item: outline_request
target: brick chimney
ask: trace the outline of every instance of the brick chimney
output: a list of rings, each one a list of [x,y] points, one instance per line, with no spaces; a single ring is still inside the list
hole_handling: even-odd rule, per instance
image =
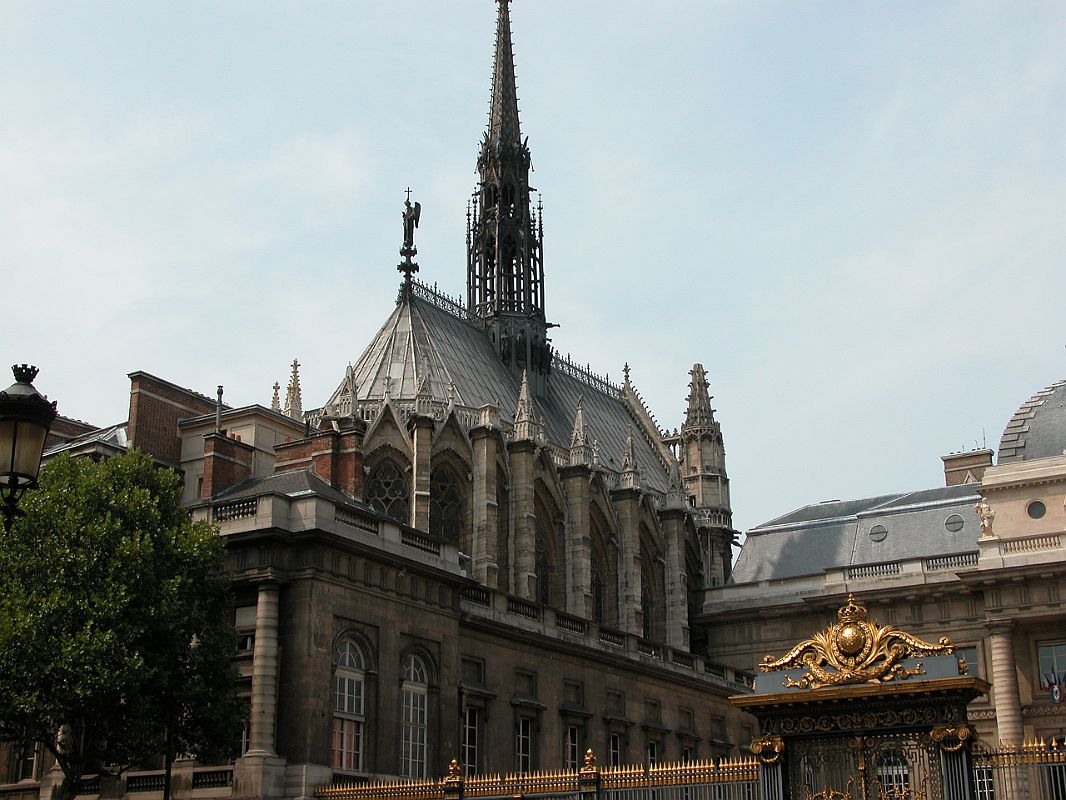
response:
[[[209,499],[250,476],[252,469],[252,462],[254,447],[235,438],[228,437],[225,432],[212,432],[204,436],[204,471],[200,495],[202,499]]]
[[[941,457],[944,464],[945,486],[954,486],[969,483],[980,483],[986,469],[992,465],[993,450],[984,448],[964,452],[952,453]]]
[[[362,496],[363,470],[362,436],[365,428],[360,423],[343,428],[333,421],[327,420],[322,423],[327,429],[311,433],[307,438],[275,445],[275,474],[304,469],[310,469],[333,486],[357,498]]]

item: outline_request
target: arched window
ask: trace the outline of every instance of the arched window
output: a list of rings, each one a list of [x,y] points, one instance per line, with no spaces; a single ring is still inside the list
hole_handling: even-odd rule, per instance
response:
[[[604,623],[604,611],[605,581],[602,566],[598,557],[594,554],[592,559],[591,570],[592,620],[598,624]]]
[[[654,638],[655,630],[655,601],[651,579],[646,568],[641,569],[641,600],[642,622],[642,637],[649,640]]]
[[[342,639],[335,651],[334,692],[331,755],[331,765],[336,770],[357,771],[363,770],[363,757],[365,750],[364,731],[366,720],[365,712],[366,692],[366,658],[360,647],[352,639]]]
[[[405,661],[402,691],[402,719],[400,775],[411,778],[421,778],[426,776],[428,719],[427,714],[429,677],[425,663],[418,655],[410,654]]]
[[[536,561],[535,566],[536,572],[537,602],[546,605],[551,603],[552,570],[553,566],[551,549],[545,531],[539,517],[535,525],[536,543]]]
[[[452,470],[445,466],[438,466],[431,472],[430,494],[429,533],[444,541],[459,545],[462,526],[462,509],[463,499],[458,480]]]
[[[409,490],[406,478],[402,470],[390,459],[380,462],[372,471],[366,484],[365,498],[371,506],[389,516],[406,524],[409,520]]]

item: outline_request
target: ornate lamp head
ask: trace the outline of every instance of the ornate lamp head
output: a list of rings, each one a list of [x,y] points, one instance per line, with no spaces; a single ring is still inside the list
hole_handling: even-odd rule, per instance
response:
[[[0,491],[2,495],[5,526],[9,531],[18,510],[18,502],[24,492],[36,486],[38,473],[48,431],[56,415],[56,403],[47,401],[31,384],[39,371],[33,365],[21,364],[12,367],[16,382],[0,394]]]

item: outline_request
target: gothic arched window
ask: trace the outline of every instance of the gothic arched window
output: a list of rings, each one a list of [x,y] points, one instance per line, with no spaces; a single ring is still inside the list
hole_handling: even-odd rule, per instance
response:
[[[405,661],[402,689],[402,716],[400,774],[410,778],[421,778],[426,776],[428,730],[428,700],[429,674],[424,661],[418,655],[410,654]]]
[[[539,518],[536,521],[536,562],[535,566],[536,572],[537,602],[548,606],[551,602],[551,580],[553,567],[551,550],[546,533]]]
[[[409,520],[409,491],[406,477],[400,468],[391,460],[384,460],[372,470],[365,488],[365,498],[372,507],[393,518],[407,524]]]
[[[605,583],[603,569],[599,558],[594,555],[592,560],[591,571],[592,620],[598,624],[604,623]]]
[[[642,637],[649,640],[653,638],[655,630],[654,622],[655,610],[655,599],[653,593],[653,585],[650,577],[646,569],[642,569],[641,574],[641,600],[642,622]]]
[[[462,511],[463,499],[458,480],[451,468],[439,466],[432,471],[430,485],[430,499],[429,530],[430,534],[450,543],[459,545],[462,527]]]

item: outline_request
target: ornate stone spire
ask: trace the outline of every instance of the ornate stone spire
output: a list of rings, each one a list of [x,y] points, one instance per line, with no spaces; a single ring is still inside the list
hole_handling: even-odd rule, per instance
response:
[[[534,393],[541,396],[551,360],[545,319],[542,253],[542,227],[537,223],[538,211],[531,206],[529,179],[531,160],[529,148],[520,131],[508,0],[499,0],[489,122],[479,149],[477,164],[480,180],[468,223],[468,264],[467,303],[470,315],[487,320],[501,360],[513,369],[527,371]]]
[[[432,416],[433,409],[432,406],[432,384],[428,368],[423,375],[419,383],[415,400],[415,405],[417,413],[426,416]]]
[[[639,484],[639,472],[637,468],[634,450],[634,444],[632,431],[631,429],[627,436],[623,457],[621,481],[623,488],[638,488]]]
[[[522,381],[514,419],[514,439],[519,440],[528,439],[532,440],[537,438],[537,425],[535,408],[530,393],[527,373],[523,371]]]
[[[571,439],[570,450],[570,465],[591,464],[593,460],[593,450],[591,442],[586,430],[582,397],[579,397]]]
[[[287,389],[287,393],[283,411],[284,414],[294,419],[299,420],[303,420],[302,401],[299,372],[300,363],[295,358],[292,364],[292,368],[290,380]]]
[[[498,0],[498,12],[489,119],[487,138],[493,144],[504,143],[521,148],[521,140],[513,50],[509,16],[509,0]]]
[[[710,400],[708,384],[703,366],[696,362],[690,372],[691,378],[687,412],[683,429],[708,428],[716,427]]]
[[[277,412],[281,413],[280,394],[279,396],[280,388],[280,384],[276,381],[273,386],[273,393],[271,405],[271,410]]]

